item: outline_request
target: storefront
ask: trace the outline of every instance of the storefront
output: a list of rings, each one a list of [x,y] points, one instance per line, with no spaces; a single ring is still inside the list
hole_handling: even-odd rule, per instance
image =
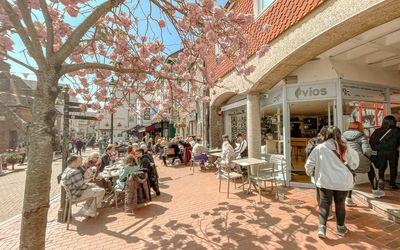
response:
[[[235,137],[239,133],[246,137],[247,131],[246,103],[245,96],[240,95],[230,99],[221,109],[221,113],[224,117],[224,133],[228,135],[231,139]]]
[[[316,136],[322,126],[333,125],[338,126],[342,131],[347,129],[350,122],[359,121],[363,123],[366,135],[370,136],[376,128],[380,127],[385,116],[392,113],[399,117],[400,107],[400,91],[368,83],[343,80],[329,80],[317,82],[298,84],[288,84],[279,86],[264,94],[261,103],[261,118],[262,154],[284,154],[287,163],[286,180],[290,181],[291,185],[306,186],[310,185],[310,179],[305,173],[304,165],[307,156],[305,150],[308,141]],[[365,181],[362,177],[360,181]]]

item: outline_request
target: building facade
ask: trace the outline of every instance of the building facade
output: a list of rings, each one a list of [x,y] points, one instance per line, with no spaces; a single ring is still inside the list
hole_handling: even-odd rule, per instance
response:
[[[291,184],[309,183],[309,179],[304,175],[305,146],[323,125],[334,125],[345,131],[350,121],[359,121],[363,123],[367,137],[380,125],[385,115],[392,114],[399,118],[400,90],[400,2],[376,0],[356,1],[341,0],[327,1],[285,1],[239,0],[227,5],[230,10],[254,14],[254,22],[246,29],[250,35],[248,64],[257,66],[255,72],[245,80],[237,76],[228,60],[218,66],[216,78],[222,78],[224,89],[217,89],[210,106],[211,118],[211,146],[220,146],[222,133],[227,133],[234,137],[236,133],[246,134],[249,146],[249,156],[259,158],[266,154],[276,153],[285,155],[286,163],[286,180]],[[254,53],[265,43],[269,44],[270,49],[266,56],[259,58]],[[266,23],[271,26],[267,33],[263,33],[262,28]],[[214,56],[210,56],[211,63]]]

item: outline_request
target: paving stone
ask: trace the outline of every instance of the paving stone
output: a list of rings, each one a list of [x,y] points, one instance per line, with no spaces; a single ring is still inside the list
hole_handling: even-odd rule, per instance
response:
[[[98,218],[90,220],[75,216],[67,232],[65,224],[59,224],[56,220],[59,201],[54,201],[50,206],[46,249],[253,249],[391,249],[399,248],[400,233],[395,231],[397,224],[391,224],[370,209],[359,207],[347,209],[349,233],[343,238],[336,237],[336,225],[333,220],[328,223],[327,240],[321,240],[315,235],[318,222],[314,189],[280,188],[285,194],[285,199],[277,200],[274,195],[266,194],[260,203],[256,194],[248,195],[240,189],[234,189],[232,184],[230,199],[226,198],[226,181],[223,182],[223,192],[218,193],[218,182],[213,172],[202,173],[197,169],[193,175],[188,167],[176,166],[171,168],[158,167],[162,189],[160,198],[153,195],[153,201],[147,205],[136,209],[133,214],[125,214],[122,209],[109,208],[101,209]],[[18,240],[20,220],[16,219],[0,228],[0,249]],[[382,230],[386,227],[390,230]],[[11,249],[18,247],[14,245]]]

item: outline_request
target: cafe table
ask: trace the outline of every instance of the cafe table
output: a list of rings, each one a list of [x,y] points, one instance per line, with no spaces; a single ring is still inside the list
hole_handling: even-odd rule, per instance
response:
[[[250,167],[255,166],[260,164],[264,164],[268,163],[267,161],[255,158],[245,158],[241,159],[233,160],[232,163],[234,163],[238,165],[247,169],[247,176],[248,174],[247,182],[243,183],[244,186],[246,183],[249,184],[248,193],[249,193],[251,183],[250,176]]]

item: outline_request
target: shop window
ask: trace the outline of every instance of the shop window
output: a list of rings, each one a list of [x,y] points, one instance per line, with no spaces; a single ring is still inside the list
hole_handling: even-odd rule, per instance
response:
[[[261,120],[261,130],[262,146],[261,151],[263,155],[270,154],[283,154],[283,123],[282,106],[278,104],[277,106],[267,107],[263,110],[263,116]]]
[[[351,122],[357,121],[362,123],[364,128],[364,132],[369,138],[374,131],[382,125],[383,118],[386,116],[385,105],[384,103],[369,102],[353,101],[345,101],[343,104],[343,129],[346,130]]]
[[[260,16],[268,7],[272,5],[272,3],[276,0],[254,0],[254,17],[256,18]]]

